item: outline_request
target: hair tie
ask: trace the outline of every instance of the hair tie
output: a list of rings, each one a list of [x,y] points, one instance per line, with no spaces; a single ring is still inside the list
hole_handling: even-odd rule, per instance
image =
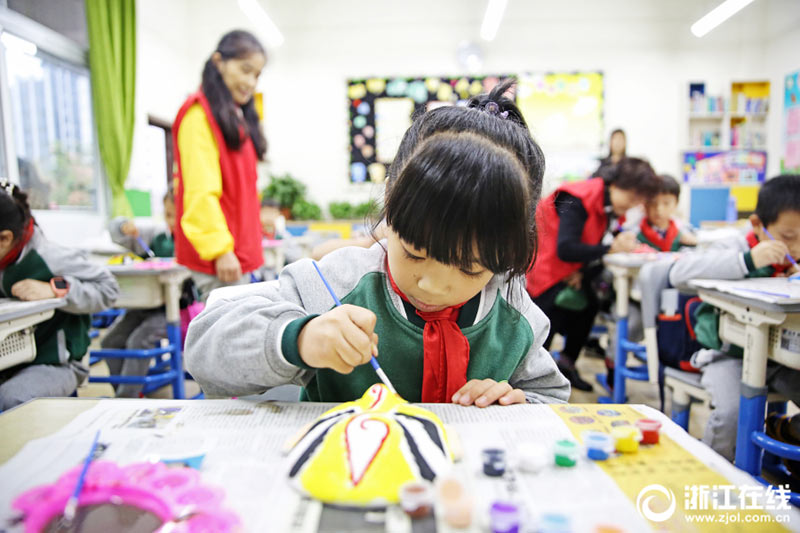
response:
[[[500,110],[499,105],[495,102],[494,101],[490,101],[484,106],[484,110],[488,113],[494,115],[498,115]]]

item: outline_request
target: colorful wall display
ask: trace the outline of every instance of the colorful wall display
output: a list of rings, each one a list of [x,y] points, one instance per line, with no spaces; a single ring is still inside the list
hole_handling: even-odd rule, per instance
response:
[[[350,139],[350,179],[354,182],[381,182],[385,180],[388,167],[393,159],[403,135],[410,125],[413,114],[422,109],[428,110],[445,105],[463,105],[470,96],[491,90],[502,76],[481,77],[374,78],[348,80],[348,92]],[[599,72],[520,74],[515,99],[534,136],[555,166],[548,165],[548,174],[557,173],[559,179],[583,179],[597,167],[597,156],[604,139],[603,112],[603,75]]]
[[[766,151],[748,150],[735,150],[722,152],[683,152],[683,181],[691,185],[756,184],[765,180],[766,176],[767,155]]]
[[[784,148],[783,157],[781,163],[781,169],[782,173],[787,173],[800,174],[800,71],[789,74],[785,77],[784,120]]]
[[[386,178],[388,168],[396,153],[403,135],[410,125],[414,113],[423,109],[427,110],[446,105],[462,105],[472,96],[491,90],[499,82],[498,76],[452,78],[448,77],[384,78],[354,79],[348,81],[347,95],[349,108],[350,149],[350,181],[355,182],[367,182],[382,183]]]

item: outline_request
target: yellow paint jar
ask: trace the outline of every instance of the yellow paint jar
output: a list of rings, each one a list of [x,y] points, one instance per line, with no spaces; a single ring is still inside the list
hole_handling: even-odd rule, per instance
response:
[[[642,439],[642,435],[639,429],[633,426],[621,426],[612,429],[611,434],[614,439],[616,450],[621,453],[634,453],[638,451],[639,443]]]

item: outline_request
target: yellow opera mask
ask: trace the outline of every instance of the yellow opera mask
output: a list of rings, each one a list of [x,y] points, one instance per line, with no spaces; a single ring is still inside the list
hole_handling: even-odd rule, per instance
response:
[[[298,489],[323,502],[360,507],[379,506],[397,502],[399,487],[408,481],[430,480],[450,469],[454,456],[443,423],[435,414],[420,407],[411,405],[380,383],[369,388],[359,400],[342,404],[324,413],[302,435],[289,453],[290,468],[289,477]]]

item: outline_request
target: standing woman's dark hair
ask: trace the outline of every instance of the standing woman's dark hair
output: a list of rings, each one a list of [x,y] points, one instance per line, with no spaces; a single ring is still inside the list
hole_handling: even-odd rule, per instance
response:
[[[247,31],[235,30],[223,35],[215,51],[205,64],[202,75],[202,90],[208,100],[215,118],[223,134],[227,147],[233,149],[238,149],[242,142],[240,128],[244,118],[244,125],[252,140],[259,159],[263,160],[267,149],[267,143],[262,131],[253,98],[243,105],[237,104],[223,78],[214,57],[219,54],[217,61],[228,61],[232,59],[243,59],[253,54],[262,54],[266,59],[266,52],[256,37]]]
[[[611,160],[615,156],[621,158],[626,156],[626,135],[624,129],[618,128],[612,131],[609,137],[609,152],[607,158]]]

